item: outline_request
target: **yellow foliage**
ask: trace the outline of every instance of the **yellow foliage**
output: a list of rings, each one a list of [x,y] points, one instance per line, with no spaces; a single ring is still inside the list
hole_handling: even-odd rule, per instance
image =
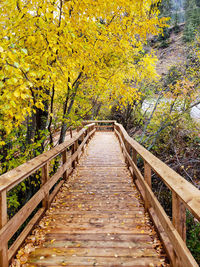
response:
[[[151,9],[151,4],[156,4],[160,0],[106,0],[102,1],[98,0],[52,1],[46,0],[18,1],[9,0],[0,2],[1,13],[0,20],[0,37],[1,41],[0,52],[0,89],[1,93],[0,104],[1,116],[0,127],[9,132],[14,126],[13,120],[15,120],[15,125],[20,123],[36,108],[43,108],[43,100],[49,100],[51,88],[54,84],[58,113],[66,97],[72,98],[76,95],[74,107],[80,109],[84,107],[87,111],[91,108],[91,99],[110,102],[118,97],[122,104],[133,99],[140,99],[137,84],[145,79],[150,81],[156,78],[155,66],[156,60],[154,54],[145,54],[143,48],[149,36],[161,33],[162,27],[166,25],[166,19],[159,19],[157,10]],[[129,81],[134,81],[134,85],[130,86]],[[79,82],[77,91],[77,81]]]

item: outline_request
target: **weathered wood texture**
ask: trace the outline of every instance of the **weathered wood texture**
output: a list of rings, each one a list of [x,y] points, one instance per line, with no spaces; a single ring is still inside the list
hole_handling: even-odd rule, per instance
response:
[[[77,163],[85,144],[94,133],[95,131],[94,124],[89,124],[68,141],[65,142],[31,160],[1,176],[0,177],[0,266],[7,267],[8,263],[15,254],[21,244],[32,229],[35,223],[40,219],[44,212],[49,206],[61,186],[62,186],[63,182],[72,171],[72,166],[75,167]],[[36,171],[41,168],[41,187],[35,195],[7,222],[7,200],[6,195],[8,191],[32,174],[36,172]],[[38,211],[31,220],[9,249],[8,248],[8,242],[20,227],[37,207],[42,200],[43,208]],[[49,162],[58,155],[62,155],[62,165],[60,166],[55,174],[49,177]],[[54,188],[53,192],[50,193],[51,188],[63,177],[63,179]],[[68,157],[66,153],[71,148],[73,148],[68,154]]]
[[[164,260],[163,255],[159,254],[155,248],[155,232],[149,224],[149,218],[145,215],[143,204],[133,183],[130,173],[127,168],[114,133],[102,133],[98,132],[90,142],[85,156],[81,159],[79,164],[66,184],[65,182],[42,221],[45,235],[45,241],[42,246],[31,253],[28,260],[29,266],[123,266],[161,266]]]
[[[161,161],[130,137],[121,124],[115,123],[115,132],[120,142],[123,153],[132,173],[135,183],[140,191],[145,202],[145,208],[149,213],[163,241],[169,257],[173,266],[178,267],[197,267],[198,265],[187,247],[185,243],[186,237],[186,208],[188,208],[197,219],[200,220],[200,211],[199,207],[200,203],[200,191]],[[173,218],[172,223],[157,199],[151,189],[151,171],[155,172],[172,192],[172,206]],[[137,166],[137,161],[131,158],[130,149],[134,152],[133,155],[137,153],[144,161],[144,178]],[[165,241],[164,235],[168,238]]]
[[[114,126],[116,122],[115,120],[91,120],[87,121],[83,121],[82,124],[85,125],[93,123],[95,123],[95,127],[97,131],[114,131]]]
[[[123,126],[113,121],[93,121],[90,125],[85,127],[71,139],[0,177],[0,266],[7,267],[9,261],[15,254],[19,246],[31,230],[33,226],[41,217],[55,197],[60,188],[61,189],[47,216],[43,219],[45,223],[46,241],[43,248],[38,249],[30,258],[30,266],[63,266],[67,265],[78,266],[92,265],[111,266],[159,266],[162,260],[153,248],[151,239],[147,239],[151,232],[135,187],[131,182],[130,172],[135,184],[144,199],[145,209],[149,214],[161,238],[172,265],[176,267],[194,267],[198,266],[185,244],[186,236],[186,209],[189,209],[196,219],[200,221],[200,191],[135,141],[129,137]],[[6,193],[11,189],[40,168],[42,168],[42,187],[31,199],[12,219],[7,222],[7,216]],[[151,176],[154,171],[172,192],[172,222],[151,190]],[[28,217],[41,201],[43,201],[43,208],[38,211],[27,226],[8,251],[7,246],[8,241]],[[114,131],[120,142],[123,155],[120,153],[119,146],[113,133],[97,133],[90,145],[87,156],[86,155],[79,165],[79,158],[90,138],[97,131]],[[49,162],[58,155],[62,155],[62,165],[54,175],[49,178],[48,167]],[[144,176],[137,166],[137,155],[144,161]],[[67,184],[66,179],[77,165],[76,171]],[[61,177],[63,178],[49,195],[50,190]]]

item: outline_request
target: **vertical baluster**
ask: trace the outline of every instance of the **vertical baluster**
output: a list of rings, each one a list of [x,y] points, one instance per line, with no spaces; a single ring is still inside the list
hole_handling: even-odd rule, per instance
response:
[[[70,126],[70,137],[72,138],[73,137],[72,128]]]
[[[64,150],[62,153],[62,164],[64,165],[66,163],[67,159],[67,150]],[[63,179],[66,180],[67,180],[67,169],[63,174]]]
[[[125,146],[128,154],[130,155],[130,147],[129,143],[125,141]],[[126,158],[126,162],[128,169],[130,166],[130,164],[127,157]]]
[[[86,136],[88,137],[87,141],[86,144],[90,143],[89,142],[89,136],[88,138],[89,135],[90,131],[89,127],[86,131]]]
[[[144,160],[144,178],[147,183],[151,189],[152,186],[151,181],[151,169],[150,165],[146,162]],[[147,197],[147,193],[145,191],[145,208],[146,212],[150,207],[150,204]]]
[[[6,191],[2,191],[0,195],[0,230],[5,224],[6,226],[7,220],[7,204]],[[8,244],[5,244],[4,248],[0,251],[0,266],[4,267],[8,267]]]
[[[76,140],[75,143],[75,151],[79,150],[78,149],[78,140]],[[77,153],[76,161],[77,165],[79,162],[79,156],[78,158],[79,155]]]
[[[71,148],[71,155],[72,157],[75,152],[75,142],[74,142]],[[72,168],[75,168],[75,160],[73,160],[72,163]]]
[[[82,143],[84,140],[84,132],[81,137]],[[82,150],[83,154],[84,153],[85,147],[85,145],[83,145]]]
[[[177,194],[173,191],[172,194],[172,221],[174,226],[184,241],[186,241],[186,211],[185,207],[183,203]]]
[[[125,147],[124,141],[124,137],[121,131],[120,132],[122,143],[121,142],[122,150],[123,156],[124,154],[124,145]]]
[[[41,186],[45,184],[49,178],[49,162],[47,162],[42,168]],[[49,207],[49,193],[48,191],[45,195],[44,200],[43,198],[42,204],[45,209],[48,209]]]
[[[132,159],[136,166],[137,166],[137,153],[135,149],[133,147],[132,150]],[[133,171],[133,181],[135,181],[137,177],[136,176],[134,172],[134,168]]]

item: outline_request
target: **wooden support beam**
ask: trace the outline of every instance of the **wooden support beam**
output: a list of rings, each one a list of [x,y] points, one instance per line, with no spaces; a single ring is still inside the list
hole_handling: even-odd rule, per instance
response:
[[[41,187],[48,181],[49,177],[49,162],[47,162],[42,168],[41,186]],[[42,204],[45,209],[48,209],[49,207],[49,193],[48,191],[45,195],[44,200],[43,198]]]
[[[147,183],[148,184],[150,188],[152,188],[151,177],[151,168],[147,162],[145,160],[144,162],[144,178]],[[145,192],[145,208],[146,212],[150,207],[150,204],[147,197],[147,192]]]
[[[135,149],[133,147],[132,150],[132,159],[136,166],[137,166],[137,153]],[[133,181],[135,181],[137,177],[136,176],[133,170]]]
[[[67,159],[67,150],[64,150],[62,153],[62,164],[64,165],[66,163]],[[66,180],[67,180],[67,172],[66,170],[63,174],[63,179]]]
[[[82,149],[81,147],[83,154],[85,149],[83,142],[84,142],[84,133],[81,138],[81,143]],[[82,146],[82,144],[83,144],[83,145]]]
[[[0,229],[1,229],[6,225],[7,221],[7,199],[6,190],[5,190],[0,193]],[[4,246],[0,251],[0,266],[4,267],[8,267],[8,245],[6,242]]]
[[[87,137],[89,133],[89,129],[87,129],[86,131],[86,135]],[[87,145],[89,142],[89,137],[86,142]]]
[[[14,255],[21,244],[32,228],[34,223],[36,222],[47,208],[64,181],[61,181],[49,197],[49,191],[55,184],[59,180],[62,175],[67,177],[71,171],[71,162],[78,161],[78,157],[82,148],[90,136],[95,133],[94,124],[92,124],[87,126],[87,130],[84,128],[77,133],[75,137],[71,140],[63,143],[22,165],[1,176],[0,195],[0,267],[8,267],[9,261]],[[7,220],[7,201],[6,192],[8,191],[32,174],[39,170],[41,168],[41,187],[37,193],[21,208],[19,212],[8,221]],[[42,200],[43,208],[38,212],[36,214],[10,248],[8,251],[8,244],[7,246],[9,240],[35,209]],[[49,177],[49,162],[58,155],[62,155],[63,164],[52,177]],[[75,143],[76,149],[69,160],[67,158],[67,148],[74,146]],[[78,148],[78,140],[83,137],[83,142]],[[72,129],[70,132],[72,138]],[[86,133],[86,137],[84,137]]]
[[[172,192],[172,221],[174,226],[184,241],[186,242],[186,209],[183,203],[179,197],[175,192]]]
[[[130,155],[130,145],[125,141],[127,140],[123,140],[127,153]],[[128,169],[130,165],[130,164],[127,157],[125,155],[125,164],[126,162]]]
[[[189,250],[172,223],[152,191],[150,185],[150,172],[149,167],[152,168],[152,167],[148,162],[149,168],[147,165],[146,167],[145,174],[147,178],[145,180],[140,171],[133,161],[127,152],[126,155],[128,159],[133,170],[137,177],[136,184],[139,184],[139,189],[141,186],[144,197],[144,198],[148,199],[148,202],[153,209],[161,224],[172,245],[173,245],[172,256],[173,257],[169,259],[172,261],[172,266],[177,267],[197,267],[198,265],[194,259],[192,255]],[[115,133],[119,136],[120,142],[123,142],[119,132],[116,129]],[[124,146],[124,144],[121,145]]]
[[[79,150],[78,149],[78,140],[76,140],[75,143],[75,151]],[[79,158],[77,154],[76,161],[77,165],[79,162]]]
[[[76,140],[72,146],[72,151],[71,155],[73,156],[73,154],[75,154],[77,152],[78,148],[78,140]],[[72,168],[75,168],[76,167],[76,163],[77,165],[79,161],[78,158],[78,153],[73,161],[72,159]],[[89,139],[88,137],[87,141],[87,143]]]
[[[75,143],[74,143],[71,148],[71,158],[75,152]],[[72,167],[74,170],[75,166],[75,160],[72,160]]]
[[[72,139],[73,135],[72,128],[70,126],[70,136]]]

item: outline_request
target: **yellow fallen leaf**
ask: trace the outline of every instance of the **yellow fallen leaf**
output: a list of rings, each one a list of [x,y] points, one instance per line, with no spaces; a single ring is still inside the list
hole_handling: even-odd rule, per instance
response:
[[[27,261],[27,257],[25,256],[21,257],[20,258],[20,262],[21,264],[25,264]]]
[[[53,239],[49,242],[53,243],[56,239]]]

